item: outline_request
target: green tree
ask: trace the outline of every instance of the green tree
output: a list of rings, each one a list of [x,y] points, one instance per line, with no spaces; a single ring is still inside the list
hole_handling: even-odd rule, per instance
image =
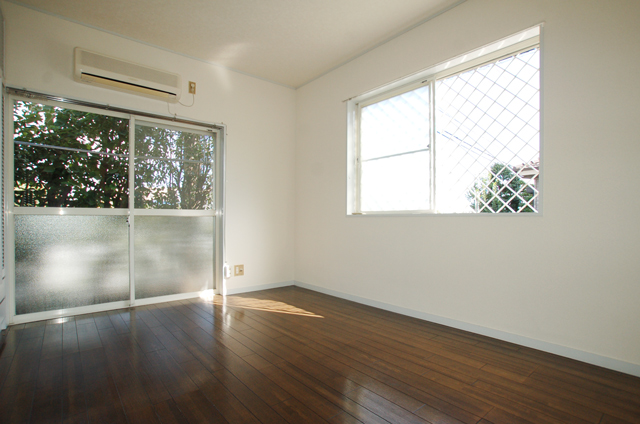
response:
[[[17,101],[14,110],[14,197],[16,206],[111,208],[127,208],[129,193],[129,120],[97,114],[27,102]],[[136,129],[135,174],[135,208],[210,209],[212,205],[214,136],[150,126],[138,125]]]
[[[535,212],[531,206],[534,195],[530,185],[524,180],[508,165],[497,162],[492,164],[487,175],[476,182],[466,195],[472,209],[481,213],[494,213]]]
[[[126,208],[128,204],[128,120],[96,114],[26,102],[17,102],[14,108],[14,141],[19,142],[14,145],[14,189],[16,206],[82,207]]]
[[[210,209],[212,205],[213,171],[212,162],[215,139],[213,135],[203,135],[185,131],[180,131],[153,126],[136,126],[135,207],[141,208],[170,209]]]

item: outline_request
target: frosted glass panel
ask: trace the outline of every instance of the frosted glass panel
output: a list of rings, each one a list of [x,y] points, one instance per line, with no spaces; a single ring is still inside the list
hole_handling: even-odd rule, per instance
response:
[[[104,303],[129,299],[128,232],[127,218],[123,216],[81,216],[15,215],[15,250],[16,278],[15,285],[16,315]]]
[[[214,217],[137,216],[135,220],[134,252],[136,291],[136,299],[173,294],[196,292],[213,288],[214,238]]]

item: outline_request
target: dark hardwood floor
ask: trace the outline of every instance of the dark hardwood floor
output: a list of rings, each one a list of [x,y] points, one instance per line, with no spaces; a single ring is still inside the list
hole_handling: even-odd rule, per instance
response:
[[[225,302],[217,295],[213,301],[193,299],[10,327],[0,361],[0,421],[13,423],[155,423],[440,423],[497,424],[546,423],[607,424],[640,423],[640,379],[526,348],[380,310],[295,287],[290,287],[227,297]]]

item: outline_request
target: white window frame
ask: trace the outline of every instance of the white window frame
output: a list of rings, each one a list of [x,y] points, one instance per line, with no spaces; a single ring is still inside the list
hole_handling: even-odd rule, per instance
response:
[[[541,24],[449,60],[427,69],[384,85],[346,100],[347,108],[347,209],[347,216],[373,216],[434,215],[479,216],[541,216],[542,201],[539,195],[537,213],[488,214],[468,213],[439,213],[434,209],[435,193],[435,137],[436,129],[434,112],[435,82],[439,79],[455,75],[484,64],[494,62],[504,57],[512,56],[537,46],[542,49],[542,24]],[[430,85],[431,116],[429,173],[430,177],[429,197],[430,210],[385,211],[361,211],[360,113],[362,108],[416,89],[426,84]],[[540,157],[542,157],[542,101],[540,111]],[[542,177],[539,178],[539,192],[542,193]],[[542,57],[541,55],[540,78],[542,80]],[[541,82],[540,96],[542,99],[542,81]],[[540,172],[542,176],[542,159]]]

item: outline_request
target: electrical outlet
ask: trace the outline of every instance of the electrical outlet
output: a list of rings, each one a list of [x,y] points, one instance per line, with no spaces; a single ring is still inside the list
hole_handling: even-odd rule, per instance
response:
[[[235,265],[234,268],[234,276],[243,276],[244,274],[244,265]]]
[[[191,81],[189,81],[189,93],[195,95],[196,93],[196,83]]]

